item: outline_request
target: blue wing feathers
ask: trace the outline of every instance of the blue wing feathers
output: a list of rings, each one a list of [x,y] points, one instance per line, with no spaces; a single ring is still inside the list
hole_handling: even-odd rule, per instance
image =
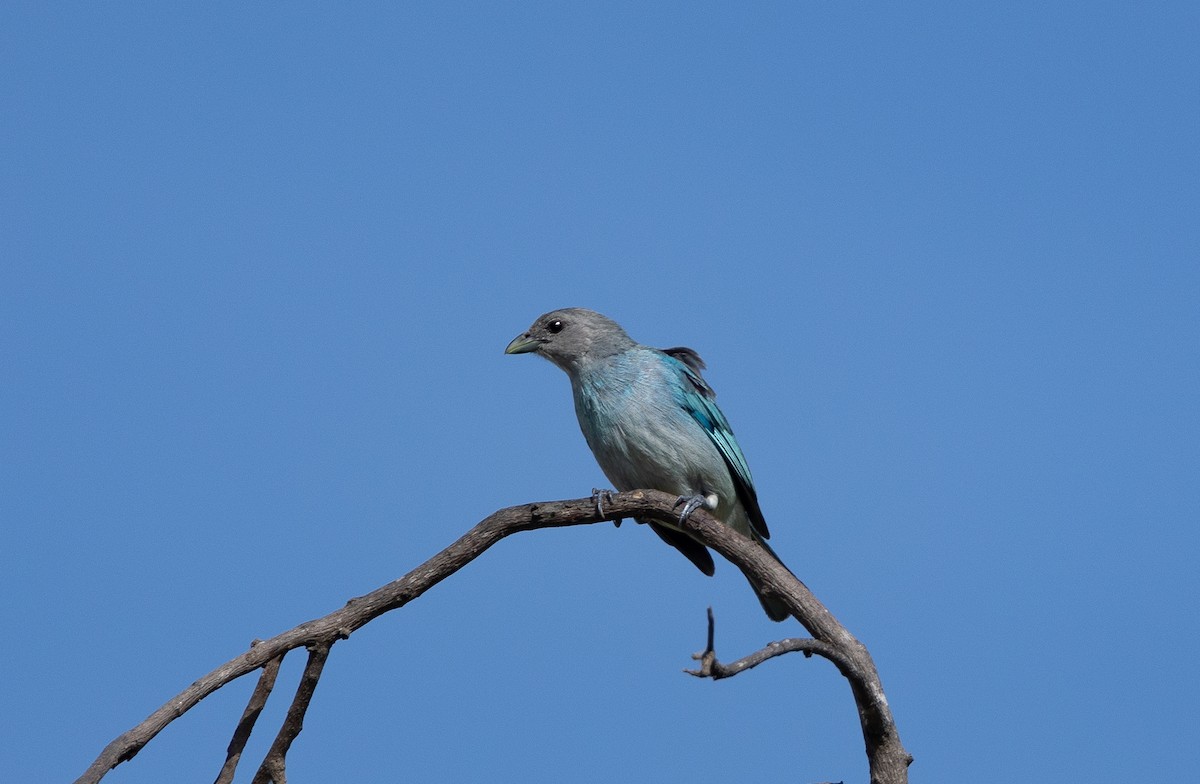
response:
[[[750,470],[728,422],[715,402],[715,393],[699,373],[705,368],[704,362],[694,350],[682,347],[663,350],[668,362],[672,363],[688,383],[681,386],[680,404],[704,430],[717,448],[730,470],[738,496],[755,532],[764,540],[770,537],[769,531],[759,505]]]

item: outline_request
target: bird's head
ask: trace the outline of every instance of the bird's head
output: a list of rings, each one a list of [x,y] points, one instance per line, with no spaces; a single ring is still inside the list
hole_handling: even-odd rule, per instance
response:
[[[505,354],[537,353],[569,373],[578,367],[581,361],[616,354],[636,345],[617,323],[599,313],[581,308],[567,308],[549,312],[536,319],[529,329],[512,340],[505,349]]]

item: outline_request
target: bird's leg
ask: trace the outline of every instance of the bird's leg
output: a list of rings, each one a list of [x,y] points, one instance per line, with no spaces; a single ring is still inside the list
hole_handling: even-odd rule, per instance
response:
[[[709,511],[715,510],[718,503],[718,498],[716,494],[704,495],[696,494],[691,496],[679,496],[674,505],[676,508],[683,504],[683,509],[680,514],[679,521],[681,525],[696,509],[702,507]]]
[[[591,497],[595,505],[598,515],[604,516],[604,504],[606,500],[611,504],[614,491],[609,489],[603,489],[593,488]],[[614,526],[619,528],[622,522],[621,517],[614,521]]]

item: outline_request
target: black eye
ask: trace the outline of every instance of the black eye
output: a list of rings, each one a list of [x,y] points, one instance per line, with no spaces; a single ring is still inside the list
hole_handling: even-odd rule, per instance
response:
[[[564,326],[563,322],[560,320],[554,320],[547,325],[548,331],[554,334],[561,332]]]

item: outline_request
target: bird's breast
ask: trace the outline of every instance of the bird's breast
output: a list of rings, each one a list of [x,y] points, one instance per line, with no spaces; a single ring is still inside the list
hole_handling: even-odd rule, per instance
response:
[[[665,385],[653,383],[654,378],[625,378],[618,380],[611,378],[583,379],[575,387],[575,405],[580,427],[600,467],[619,490],[651,488],[682,495],[714,491],[721,477],[727,477],[723,462],[702,429],[676,402]]]

